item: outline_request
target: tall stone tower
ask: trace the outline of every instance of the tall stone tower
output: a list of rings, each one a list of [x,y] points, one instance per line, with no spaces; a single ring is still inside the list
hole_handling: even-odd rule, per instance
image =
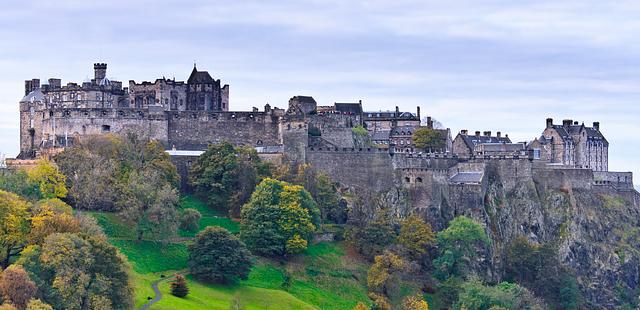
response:
[[[106,63],[95,63],[94,66],[94,77],[95,83],[99,83],[106,77],[107,65]]]

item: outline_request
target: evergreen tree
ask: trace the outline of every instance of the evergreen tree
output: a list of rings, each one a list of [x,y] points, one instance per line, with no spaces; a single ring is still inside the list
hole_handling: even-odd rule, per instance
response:
[[[175,296],[180,298],[185,297],[189,293],[189,289],[186,280],[184,276],[180,274],[176,274],[174,281],[172,281],[170,285],[171,287],[171,294]]]

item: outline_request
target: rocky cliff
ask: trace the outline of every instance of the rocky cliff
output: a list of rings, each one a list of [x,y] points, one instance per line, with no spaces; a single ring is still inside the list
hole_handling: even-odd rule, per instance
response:
[[[616,309],[628,298],[636,298],[640,289],[640,194],[634,190],[625,190],[594,184],[592,171],[582,169],[536,169],[529,160],[506,160],[486,161],[479,164],[467,163],[464,169],[474,169],[483,171],[482,181],[475,183],[454,183],[449,179],[453,169],[460,169],[459,164],[446,170],[436,162],[422,163],[411,168],[398,167],[398,159],[391,159],[394,169],[392,178],[388,170],[380,170],[382,159],[372,156],[377,164],[373,166],[343,166],[339,169],[324,169],[357,194],[367,193],[371,200],[365,206],[354,204],[350,220],[361,221],[374,215],[377,208],[389,208],[392,214],[402,218],[411,213],[421,214],[436,230],[443,229],[452,218],[461,215],[469,216],[483,224],[492,240],[492,245],[478,271],[486,280],[497,282],[503,279],[505,247],[518,236],[524,236],[536,243],[559,243],[558,259],[574,272],[588,309]],[[331,163],[332,157],[326,153],[316,164]]]

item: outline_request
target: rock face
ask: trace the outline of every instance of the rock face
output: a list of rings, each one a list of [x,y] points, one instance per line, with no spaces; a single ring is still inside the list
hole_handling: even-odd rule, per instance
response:
[[[483,172],[482,180],[474,184],[453,183],[448,176],[453,169],[460,169],[460,164],[450,165],[447,174],[446,164],[435,162],[410,162],[405,159],[391,158],[393,172],[378,169],[381,159],[379,154],[370,155],[372,167],[361,164],[352,169],[344,166],[340,170],[321,163],[334,162],[329,154],[323,153],[316,163],[355,194],[370,197],[369,202],[359,207],[355,203],[349,218],[354,223],[372,218],[378,208],[390,208],[390,213],[401,218],[412,213],[419,214],[437,230],[445,228],[450,220],[459,215],[468,216],[483,224],[492,241],[491,249],[477,272],[487,280],[499,282],[503,277],[505,249],[517,236],[524,236],[536,243],[556,242],[559,246],[559,260],[576,273],[579,286],[589,309],[614,309],[625,302],[625,294],[634,299],[640,289],[640,194],[633,189],[620,189],[595,184],[592,171],[583,169],[537,169],[529,160],[490,160],[479,163],[465,163],[465,169],[476,169]]]

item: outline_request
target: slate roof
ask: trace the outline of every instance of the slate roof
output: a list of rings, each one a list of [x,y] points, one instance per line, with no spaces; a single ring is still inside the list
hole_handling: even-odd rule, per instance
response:
[[[42,102],[44,99],[44,95],[39,87],[25,96],[21,101],[22,102],[33,102],[38,101]]]
[[[315,99],[311,96],[303,96],[297,95],[299,96],[294,96],[292,99],[296,100],[300,102],[316,103]]]
[[[488,136],[480,135],[482,136],[470,135],[464,135],[460,134],[460,135],[467,146],[468,146],[472,151],[477,144],[500,143],[508,143],[508,144],[512,143],[510,139],[507,137],[500,137],[500,138],[492,136]]]
[[[214,80],[207,71],[198,71],[195,65],[190,76],[187,82],[189,84],[205,84],[212,83],[215,81]]]
[[[564,141],[574,141],[572,135],[580,135],[583,129],[586,131],[587,137],[588,140],[597,141],[601,141],[607,146],[609,145],[608,142],[601,132],[592,127],[588,127],[583,125],[572,125],[565,127],[562,125],[553,125],[553,127],[560,136]]]
[[[372,140],[376,141],[381,140],[389,140],[390,135],[390,131],[386,130],[387,131],[374,131],[372,135]]]
[[[416,114],[409,112],[400,112],[397,116],[396,112],[390,111],[366,111],[368,112],[364,112],[364,118],[369,120],[382,119],[417,119],[417,118]]]
[[[362,109],[362,105],[359,103],[335,103],[335,110],[339,112],[345,113],[356,114],[362,114],[363,110]]]
[[[450,182],[455,183],[481,183],[484,173],[482,172],[459,172],[450,178]]]

